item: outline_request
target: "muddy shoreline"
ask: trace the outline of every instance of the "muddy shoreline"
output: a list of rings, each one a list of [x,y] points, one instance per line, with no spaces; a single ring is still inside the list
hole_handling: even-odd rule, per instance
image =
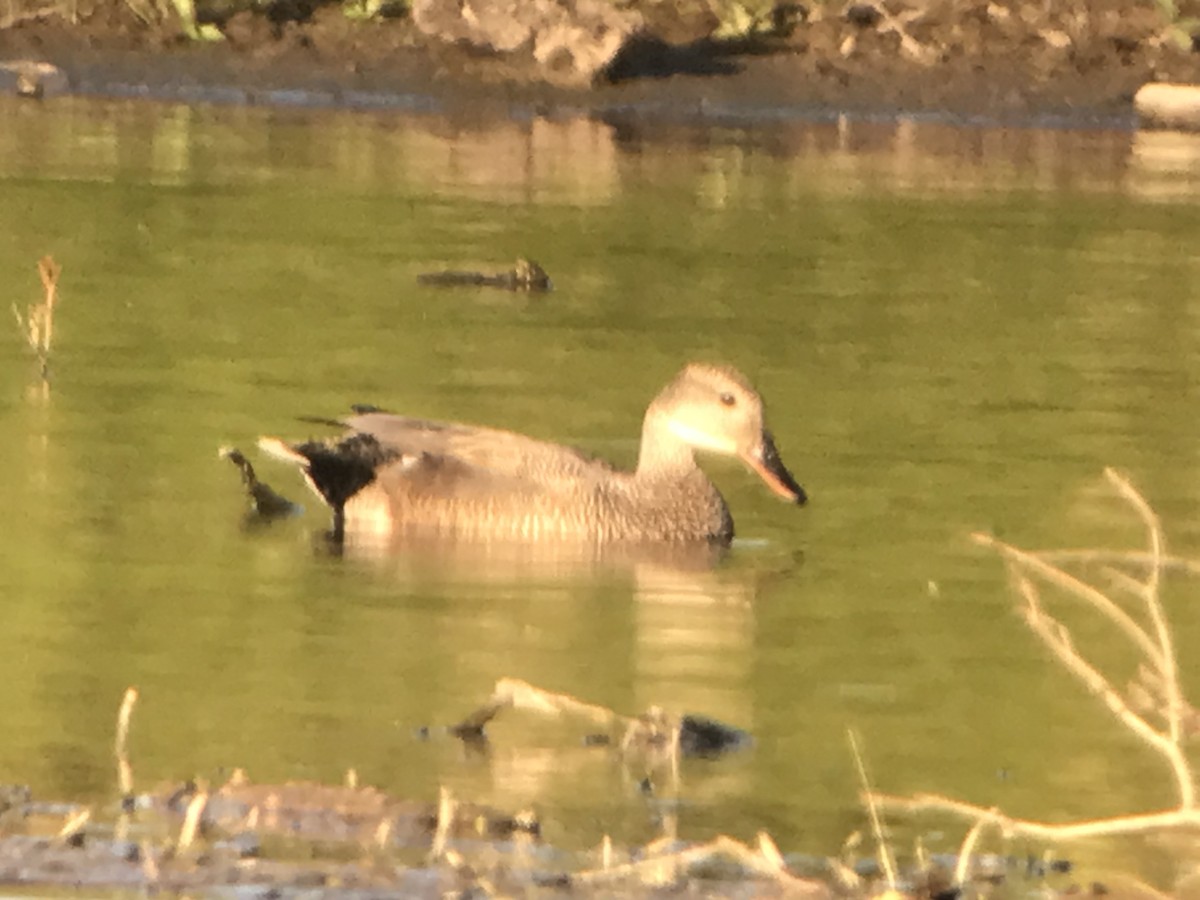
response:
[[[906,30],[907,49],[895,34],[856,22],[847,13],[816,9],[787,37],[722,45],[706,39],[666,46],[663,56],[610,82],[587,88],[550,85],[530,62],[515,55],[479,54],[423,37],[407,20],[353,21],[337,7],[318,7],[305,22],[272,23],[262,16],[242,12],[222,24],[223,41],[186,40],[170,22],[151,28],[119,6],[98,6],[74,25],[54,16],[32,18],[0,30],[0,60],[28,59],[49,62],[65,73],[64,92],[97,96],[144,96],[163,100],[378,108],[472,116],[621,115],[659,119],[765,121],[847,114],[874,116],[914,114],[1004,122],[1043,122],[1126,127],[1133,125],[1132,94],[1152,80],[1200,81],[1200,54],[1166,38],[1160,13],[1154,9],[1126,9],[1097,2],[1068,22],[1060,14],[992,3],[931,7]],[[914,60],[912,46],[928,53]]]

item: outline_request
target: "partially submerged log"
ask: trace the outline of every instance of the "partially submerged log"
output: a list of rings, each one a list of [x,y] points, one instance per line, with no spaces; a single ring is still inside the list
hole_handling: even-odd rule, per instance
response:
[[[622,753],[666,752],[670,755],[713,757],[750,746],[751,738],[747,732],[705,716],[690,714],[674,716],[657,707],[652,707],[639,716],[624,715],[608,708],[588,703],[568,694],[549,692],[519,679],[503,678],[496,682],[492,694],[482,706],[448,730],[465,741],[486,741],[484,727],[503,710],[514,708],[551,716],[570,716],[605,730],[603,734],[589,736],[589,744],[618,745]]]
[[[496,287],[504,290],[534,293],[548,292],[553,287],[550,277],[537,262],[520,257],[511,270],[494,274],[472,271],[462,271],[454,270],[419,274],[416,278],[419,284],[444,287],[468,286]]]

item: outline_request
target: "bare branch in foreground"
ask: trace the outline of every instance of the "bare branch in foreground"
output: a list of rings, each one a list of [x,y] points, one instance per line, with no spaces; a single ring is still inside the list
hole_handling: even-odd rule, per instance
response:
[[[1199,715],[1183,694],[1171,626],[1161,600],[1163,576],[1169,570],[1200,571],[1200,563],[1168,557],[1159,517],[1126,477],[1109,468],[1104,475],[1119,497],[1138,515],[1147,535],[1147,550],[1120,552],[1102,550],[1034,551],[1019,549],[988,535],[972,535],[978,543],[997,552],[1008,567],[1018,599],[1018,611],[1029,630],[1050,650],[1053,658],[1107,708],[1116,721],[1167,762],[1175,784],[1179,806],[1169,810],[1057,824],[1011,817],[1001,811],[934,794],[920,794],[910,797],[869,793],[869,799],[885,807],[908,811],[937,810],[972,820],[974,825],[963,848],[966,855],[982,827],[993,825],[1005,833],[1057,840],[1200,827],[1200,810],[1196,803],[1195,775],[1182,744]],[[1076,648],[1070,628],[1047,611],[1043,593],[1048,589],[1063,597],[1080,601],[1115,627],[1143,658],[1135,679],[1124,693],[1114,686],[1114,680]],[[1104,566],[1100,574],[1109,580],[1103,589],[1068,567],[1100,562]],[[1141,621],[1122,606],[1127,603],[1141,608]]]
[[[575,885],[600,885],[632,880],[642,885],[665,885],[676,884],[685,877],[688,869],[721,858],[730,859],[759,877],[776,882],[789,894],[828,897],[830,890],[820,882],[797,877],[781,865],[782,861],[773,842],[765,833],[759,833],[758,840],[760,849],[756,851],[727,835],[720,835],[710,842],[675,852],[653,856],[630,863],[585,871],[571,876],[570,882]]]

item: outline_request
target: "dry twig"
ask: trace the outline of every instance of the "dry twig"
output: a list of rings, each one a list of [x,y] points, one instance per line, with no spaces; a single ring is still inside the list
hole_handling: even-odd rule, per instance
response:
[[[204,789],[197,791],[188,804],[178,839],[176,843],[176,850],[181,853],[186,852],[195,841],[200,829],[202,815],[209,798],[208,792]]]
[[[884,873],[889,891],[896,891],[897,881],[896,866],[893,854],[885,836],[878,805],[874,800],[869,778],[859,746],[856,734],[850,729],[848,737],[862,788],[864,800],[867,807],[881,867]]]
[[[455,818],[456,810],[456,803],[448,789],[443,786],[440,790],[436,826],[429,854],[430,860],[439,860],[445,853],[449,834]]]
[[[83,829],[91,818],[91,808],[83,808],[72,813],[64,823],[57,835],[57,838],[62,841],[69,841],[82,832]]]
[[[1139,516],[1147,535],[1147,550],[1122,553],[1103,551],[1024,551],[987,535],[973,535],[978,543],[996,551],[1006,562],[1019,598],[1019,611],[1026,624],[1060,664],[1102,702],[1117,721],[1163,759],[1171,772],[1179,802],[1175,809],[1059,824],[1014,818],[997,810],[937,795],[923,794],[907,797],[873,794],[874,799],[885,806],[907,810],[936,809],[973,820],[972,838],[981,827],[992,824],[1006,832],[1048,839],[1067,839],[1200,826],[1194,774],[1182,744],[1197,712],[1184,698],[1171,628],[1161,600],[1162,577],[1169,568],[1196,571],[1196,563],[1168,557],[1160,521],[1147,502],[1125,477],[1109,468],[1104,475],[1115,491]],[[1143,659],[1137,680],[1123,694],[1102,671],[1075,647],[1070,630],[1046,610],[1042,595],[1047,586],[1084,603],[1123,634]],[[1101,572],[1109,582],[1105,591],[1065,567],[1074,562],[1100,560],[1109,564]],[[1118,600],[1141,607],[1141,617],[1129,614]],[[1151,711],[1163,722],[1159,726],[1145,716]]]

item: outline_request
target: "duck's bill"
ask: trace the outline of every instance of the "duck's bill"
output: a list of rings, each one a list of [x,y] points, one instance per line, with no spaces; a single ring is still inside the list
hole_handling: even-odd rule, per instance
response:
[[[771,490],[781,497],[798,505],[804,504],[807,500],[807,494],[784,465],[780,458],[772,437],[768,432],[764,432],[761,446],[743,455],[744,461],[758,474]]]

